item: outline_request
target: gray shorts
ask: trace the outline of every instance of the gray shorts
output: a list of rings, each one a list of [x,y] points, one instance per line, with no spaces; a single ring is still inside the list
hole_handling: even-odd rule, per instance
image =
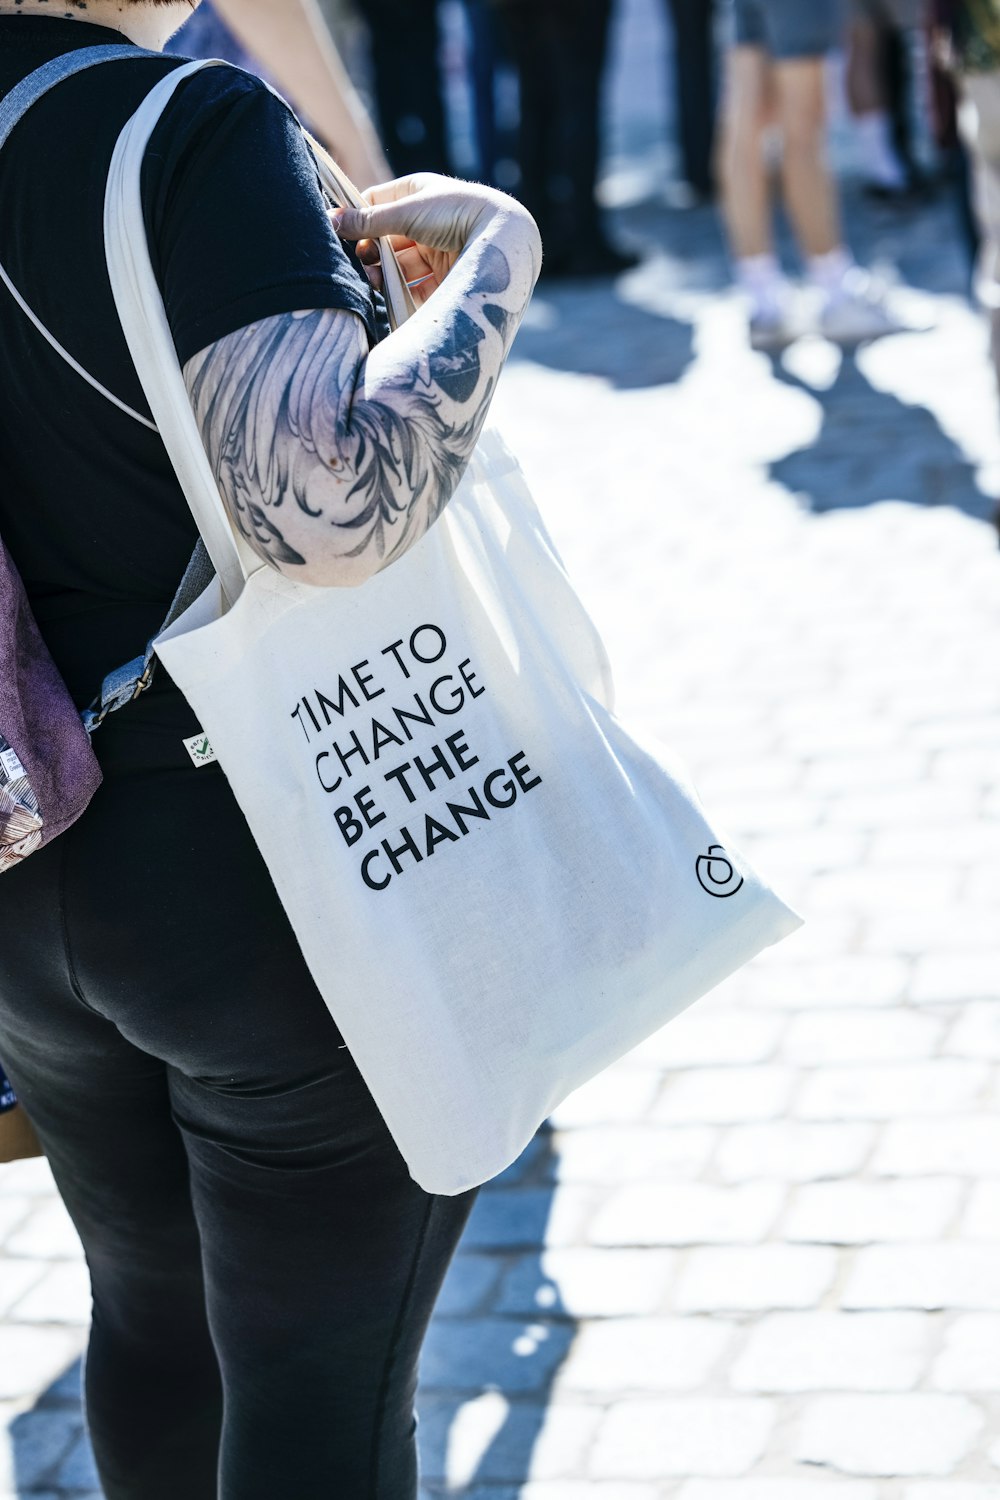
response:
[[[736,46],[760,46],[775,59],[784,60],[821,56],[839,46],[843,39],[844,10],[841,0],[733,0]]]

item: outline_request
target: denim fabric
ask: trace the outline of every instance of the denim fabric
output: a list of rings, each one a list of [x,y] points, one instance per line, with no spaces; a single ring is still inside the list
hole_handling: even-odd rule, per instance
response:
[[[418,1476],[414,1407],[418,1357],[433,1305],[479,1189],[454,1197],[429,1195],[413,1182],[304,963],[259,855],[218,766],[186,767],[179,729],[189,728],[164,673],[158,687],[106,723],[96,743],[106,778],[80,822],[0,883],[0,1055],[47,1151],[58,1186],[85,1246],[95,1308],[84,1374],[87,1419],[107,1500],[327,1500],[414,1500]]]
[[[821,56],[841,44],[845,15],[843,0],[733,0],[736,45],[760,46],[778,61]]]

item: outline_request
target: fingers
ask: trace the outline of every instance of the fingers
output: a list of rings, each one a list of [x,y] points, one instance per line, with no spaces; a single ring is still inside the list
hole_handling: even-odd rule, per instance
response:
[[[363,267],[366,276],[372,286],[377,290],[382,291],[384,278],[382,273],[380,249],[377,240],[364,239],[358,241],[355,247],[356,254]]]
[[[413,208],[402,202],[394,200],[365,210],[345,208],[335,215],[335,230],[341,237],[351,240],[397,235],[405,236],[413,221]]]

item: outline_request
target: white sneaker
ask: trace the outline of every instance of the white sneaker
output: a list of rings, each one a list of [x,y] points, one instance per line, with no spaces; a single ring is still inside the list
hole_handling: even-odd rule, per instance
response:
[[[799,337],[803,330],[796,312],[797,307],[795,293],[791,285],[783,281],[780,285],[770,288],[767,297],[751,297],[748,319],[750,344],[753,349],[764,352],[782,349]]]
[[[821,333],[830,340],[839,344],[848,345],[906,330],[908,326],[892,314],[887,305],[886,289],[868,273],[858,268],[852,268],[845,278],[842,288],[828,298],[820,314],[819,325]]]
[[[756,309],[751,312],[749,319],[749,343],[754,350],[764,352],[782,349],[797,338],[799,332],[793,325],[786,308],[772,307],[767,309]]]

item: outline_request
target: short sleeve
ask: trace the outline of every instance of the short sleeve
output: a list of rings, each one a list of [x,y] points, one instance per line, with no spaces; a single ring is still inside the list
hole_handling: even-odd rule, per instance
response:
[[[304,308],[337,308],[354,313],[363,321],[372,344],[386,332],[384,317],[357,262],[331,229],[315,164],[292,112],[260,79],[233,67],[210,67],[181,84],[150,139],[143,170],[143,202],[154,267],[181,364],[215,341],[257,320]]]

